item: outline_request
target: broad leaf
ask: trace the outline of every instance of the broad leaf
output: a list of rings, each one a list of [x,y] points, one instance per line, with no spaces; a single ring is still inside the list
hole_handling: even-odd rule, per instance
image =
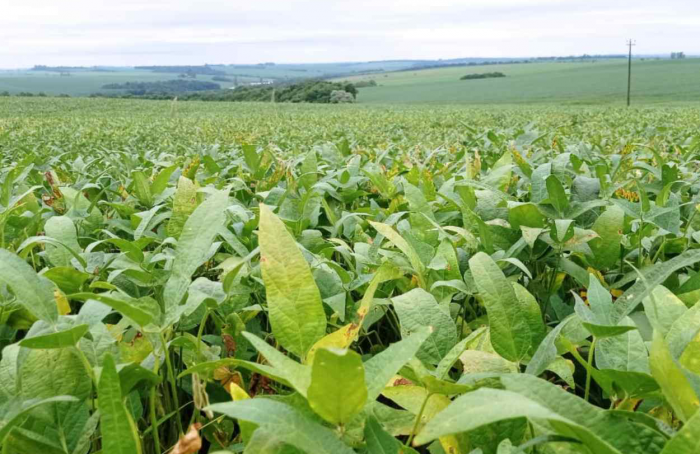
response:
[[[262,274],[266,290],[268,311],[273,333],[280,344],[286,349],[303,359],[314,344],[326,334],[326,320],[319,290],[313,278],[308,264],[281,220],[265,205],[260,205],[259,241],[261,256],[260,261]]]
[[[322,348],[316,352],[311,374],[311,381],[308,391],[308,400],[312,409],[327,421],[336,425],[344,424],[348,421],[363,408],[367,399],[367,389],[365,383],[365,373],[361,358],[358,354],[350,350],[343,350]]]

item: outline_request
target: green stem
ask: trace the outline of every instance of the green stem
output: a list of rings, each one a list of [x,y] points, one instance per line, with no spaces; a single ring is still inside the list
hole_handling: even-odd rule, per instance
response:
[[[592,364],[596,341],[597,340],[594,336],[589,349],[588,358],[587,362],[589,367],[586,370],[586,380],[585,387],[584,400],[588,401],[589,399],[591,380],[591,375],[590,371],[593,366]]]
[[[96,389],[98,384],[98,383],[92,366],[83,352],[79,348],[75,347],[75,351],[77,352],[79,357],[92,381]]]
[[[158,426],[158,422],[156,414],[156,385],[151,387],[149,399],[150,415],[151,424],[153,433],[154,448],[156,453],[160,453],[161,451],[159,435]],[[156,354],[155,361],[154,372],[158,374],[159,366],[158,356]]]
[[[419,412],[415,420],[414,424],[407,440],[405,444],[406,447],[409,447],[415,436],[423,414],[427,405],[428,401],[432,395],[432,393],[428,393],[422,404]]]
[[[162,347],[164,351],[166,365],[168,378],[172,392],[172,397],[174,405],[177,411],[177,424],[180,435],[184,433],[182,426],[181,417],[179,407],[178,390],[175,382],[174,371],[170,357],[166,341],[164,336],[161,331],[160,336]]]
[[[642,239],[643,234],[644,222],[643,218],[640,218],[639,240],[638,241],[638,268],[642,268]]]
[[[197,349],[198,353],[201,352],[201,340],[210,312],[208,308],[207,308],[205,312],[205,314],[202,320],[198,329],[197,338]]]

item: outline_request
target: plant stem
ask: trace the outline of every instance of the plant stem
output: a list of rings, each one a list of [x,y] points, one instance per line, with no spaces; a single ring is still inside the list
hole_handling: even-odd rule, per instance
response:
[[[589,367],[586,370],[586,380],[585,387],[584,400],[588,401],[590,392],[591,378],[590,368],[592,368],[593,355],[595,348],[596,340],[597,340],[594,336],[589,349],[588,358],[587,362]]]
[[[417,432],[418,426],[420,422],[428,401],[433,394],[428,392],[422,404],[419,412],[415,420],[414,424],[407,440],[405,444],[406,447],[410,447],[410,445]]]
[[[638,248],[638,258],[637,260],[638,264],[638,268],[642,268],[642,239],[644,225],[644,221],[643,218],[640,218],[640,227],[639,231]]]
[[[202,320],[198,329],[197,338],[197,351],[201,353],[201,340],[210,312],[208,308],[207,308],[205,312],[205,314]]]
[[[156,414],[156,385],[151,387],[149,399],[149,411],[151,423],[153,434],[154,448],[156,453],[160,453],[161,451],[159,435],[158,426],[158,422]],[[158,356],[156,354],[155,361],[154,371],[158,374],[159,366]]]
[[[161,331],[160,336],[161,342],[165,357],[168,378],[172,391],[172,397],[175,408],[177,412],[177,424],[180,435],[184,433],[183,431],[179,406],[178,391],[175,381],[174,376],[174,370],[170,358],[166,340],[162,332]]]

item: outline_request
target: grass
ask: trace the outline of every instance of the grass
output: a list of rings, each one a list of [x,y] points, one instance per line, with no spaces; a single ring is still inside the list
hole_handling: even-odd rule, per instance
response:
[[[349,81],[375,79],[380,86],[360,89],[358,100],[362,103],[423,103],[522,104],[543,103],[620,105],[625,103],[627,76],[627,64],[624,59],[591,63],[546,63],[497,65],[476,67],[464,67],[395,72],[379,75],[351,77]],[[671,103],[680,103],[700,100],[700,59],[681,60],[633,60],[633,102],[640,104]],[[475,80],[458,80],[464,74],[494,71],[504,72],[506,78]]]

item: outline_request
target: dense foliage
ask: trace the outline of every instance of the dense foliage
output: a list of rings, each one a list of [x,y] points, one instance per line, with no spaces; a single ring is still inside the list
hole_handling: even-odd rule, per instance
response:
[[[382,107],[188,103],[94,99],[9,98],[0,99],[0,432],[4,453],[309,453],[517,453],[696,454],[700,427],[700,303],[700,183],[697,176],[700,145],[698,109],[653,110],[393,108]]]
[[[177,95],[180,101],[212,101],[302,103],[342,103],[353,102],[357,93],[357,88],[352,84],[326,81],[322,80],[311,80],[285,85],[256,85],[238,86],[233,89],[215,90],[208,88],[203,88],[198,91],[186,89],[187,84],[202,84],[201,87],[216,85],[209,82],[187,81],[169,81],[181,83],[172,85],[176,88],[183,88],[179,91],[168,91],[160,82],[131,84],[135,86],[152,85],[153,89],[144,92],[135,88],[129,91],[129,97],[137,97],[147,99],[167,99]],[[352,100],[339,93],[333,98],[333,91],[344,92],[349,94]]]
[[[459,78],[462,80],[471,80],[480,79],[495,78],[499,78],[506,77],[505,73],[499,72],[489,72],[485,73],[474,73],[465,75]]]
[[[108,90],[120,90],[129,94],[137,96],[155,94],[173,94],[212,90],[218,90],[222,87],[219,84],[205,81],[177,79],[173,80],[150,82],[131,82],[106,84],[102,88]]]

